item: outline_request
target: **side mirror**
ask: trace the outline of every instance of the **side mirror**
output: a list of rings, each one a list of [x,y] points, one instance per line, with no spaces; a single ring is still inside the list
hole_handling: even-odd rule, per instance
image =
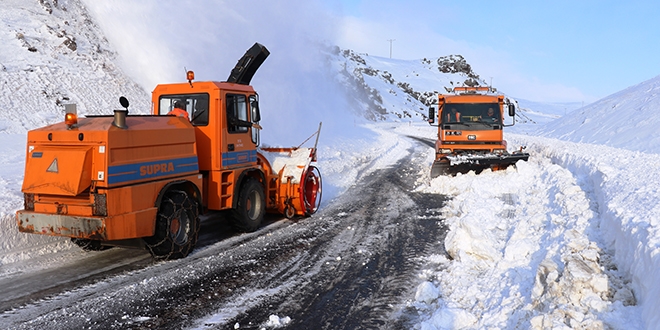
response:
[[[250,104],[252,112],[251,115],[252,122],[259,122],[261,118],[260,117],[260,113],[258,103],[257,101],[252,101]]]
[[[508,110],[509,116],[514,117],[515,115],[515,108],[514,104],[509,104],[508,106]]]
[[[428,122],[429,124],[433,124],[435,122],[436,112],[436,107],[434,106],[430,106],[428,112]]]

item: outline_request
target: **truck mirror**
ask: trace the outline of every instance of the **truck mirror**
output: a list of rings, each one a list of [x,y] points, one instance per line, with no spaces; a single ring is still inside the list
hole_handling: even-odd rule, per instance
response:
[[[260,117],[260,113],[258,103],[257,101],[253,101],[250,105],[251,105],[251,109],[252,111],[251,116],[252,122],[259,122],[261,118]]]
[[[515,108],[514,104],[509,104],[508,106],[508,110],[509,116],[514,117],[515,115]]]
[[[435,106],[431,106],[429,107],[428,116],[428,120],[429,124],[433,124],[435,121],[435,116],[436,110]]]

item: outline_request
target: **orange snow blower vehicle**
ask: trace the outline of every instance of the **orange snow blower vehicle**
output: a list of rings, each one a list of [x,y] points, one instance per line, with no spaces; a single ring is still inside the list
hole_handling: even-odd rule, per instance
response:
[[[515,164],[519,160],[528,161],[529,154],[521,151],[525,148],[521,148],[511,153],[507,152],[507,144],[503,137],[503,127],[515,125],[515,105],[502,95],[494,94],[490,87],[455,87],[452,94],[439,94],[438,103],[429,108],[429,124],[433,125],[437,118],[438,136],[435,145],[435,158],[431,170],[431,178],[447,174],[465,173],[472,171],[479,173],[485,169],[499,170]],[[512,124],[506,126],[503,120],[506,109],[509,116],[513,118]]]
[[[17,212],[18,229],[22,232],[67,237],[86,250],[98,250],[110,246],[137,247],[147,248],[155,258],[172,259],[187,256],[196,244],[200,227],[200,214],[209,211],[222,211],[235,227],[242,231],[254,231],[258,229],[266,212],[282,214],[288,217],[312,215],[318,210],[322,192],[320,171],[311,163],[316,161],[317,145],[321,126],[310,138],[316,135],[314,147],[260,148],[260,112],[258,95],[249,84],[253,75],[269,54],[265,47],[257,43],[239,60],[226,82],[196,82],[192,71],[187,71],[187,82],[157,85],[152,94],[152,115],[128,115],[128,99],[120,97],[123,110],[115,110],[113,115],[96,115],[78,119],[74,105],[68,105],[64,122],[28,131],[25,176],[22,188],[24,195],[24,209]],[[167,115],[177,106],[180,115]]]

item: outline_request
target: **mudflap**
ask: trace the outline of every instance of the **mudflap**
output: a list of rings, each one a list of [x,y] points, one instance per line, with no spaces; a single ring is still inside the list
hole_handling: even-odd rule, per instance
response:
[[[455,175],[459,173],[465,174],[473,170],[477,175],[486,169],[490,169],[494,171],[507,169],[510,166],[514,166],[519,160],[528,161],[529,153],[516,152],[511,154],[494,155],[450,156],[434,161],[431,170],[431,178],[435,178],[441,175]]]

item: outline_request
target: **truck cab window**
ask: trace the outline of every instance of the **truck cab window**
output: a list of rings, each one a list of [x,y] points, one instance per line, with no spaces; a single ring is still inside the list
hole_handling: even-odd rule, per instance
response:
[[[193,103],[193,110],[191,118],[191,123],[195,126],[204,126],[208,125],[209,119],[209,99],[208,94],[205,94],[204,97],[196,98]]]
[[[443,106],[441,122],[444,124],[459,123],[469,124],[473,123],[492,124],[501,124],[500,111],[500,106],[496,103],[448,103]]]
[[[245,95],[229,94],[226,97],[226,107],[227,115],[228,131],[231,133],[238,133],[247,132],[251,124],[248,120],[248,112],[246,96]]]
[[[188,117],[193,125],[194,126],[204,126],[208,125],[209,119],[209,94],[205,93],[201,93],[199,94],[186,94],[164,95],[159,98],[158,110],[158,114],[163,115],[167,115],[174,107],[177,102],[183,105],[185,110],[188,112]]]

